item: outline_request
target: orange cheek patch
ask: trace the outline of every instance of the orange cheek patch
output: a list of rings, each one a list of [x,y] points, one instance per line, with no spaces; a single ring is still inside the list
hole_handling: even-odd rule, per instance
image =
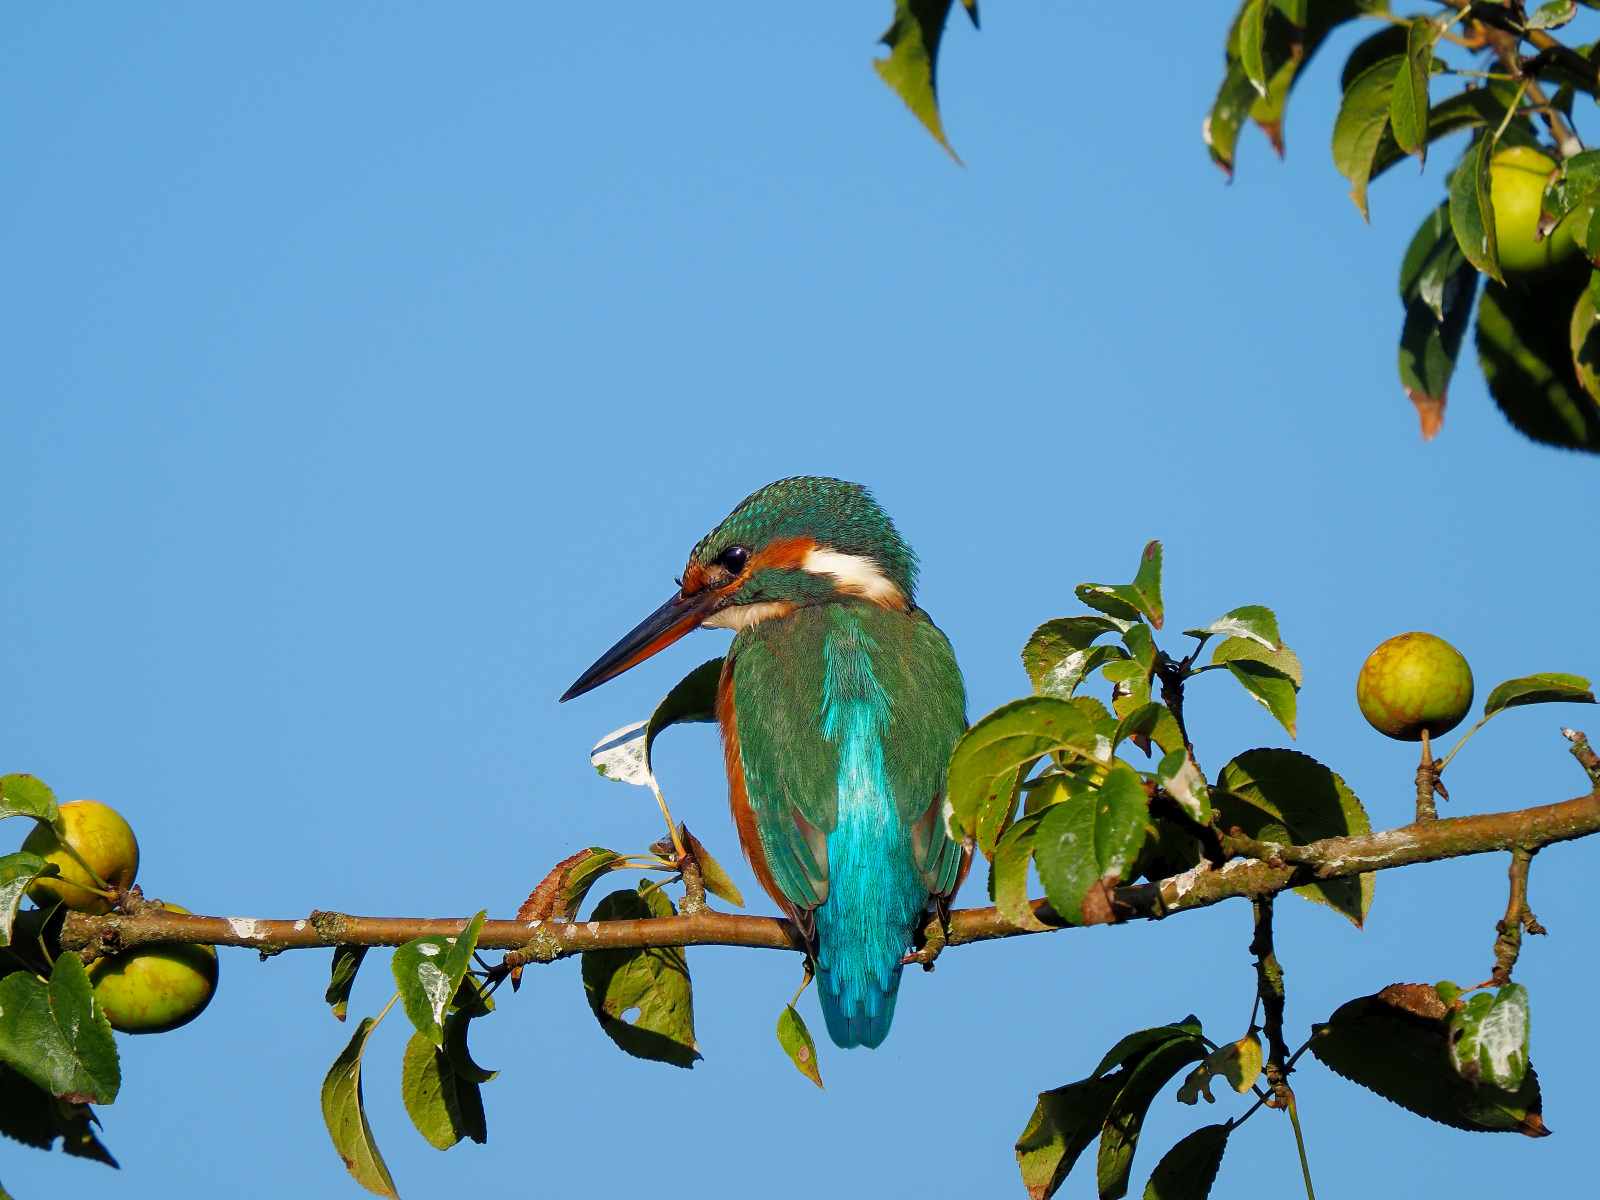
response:
[[[748,564],[746,573],[755,568],[802,568],[806,558],[818,545],[814,538],[797,537],[774,541],[760,551]]]
[[[697,561],[692,561],[686,566],[682,579],[682,595],[687,596],[696,594],[703,589],[707,581],[707,573],[704,567]]]

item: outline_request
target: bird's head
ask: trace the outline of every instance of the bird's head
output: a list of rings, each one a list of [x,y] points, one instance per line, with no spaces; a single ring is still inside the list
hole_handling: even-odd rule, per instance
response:
[[[701,625],[741,629],[764,620],[785,616],[800,607],[853,599],[900,611],[912,607],[917,560],[883,509],[863,486],[829,478],[797,477],[773,482],[750,496],[694,547],[673,595],[586,671],[562,697],[563,701],[578,696],[633,667]]]

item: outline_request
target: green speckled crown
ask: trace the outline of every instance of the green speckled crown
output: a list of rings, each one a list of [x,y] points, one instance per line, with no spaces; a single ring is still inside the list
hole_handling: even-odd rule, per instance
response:
[[[821,545],[843,553],[871,558],[911,602],[917,571],[916,556],[896,530],[891,519],[866,488],[858,484],[823,477],[795,477],[771,483],[744,499],[732,513],[694,547],[691,558],[709,564],[730,546],[741,545],[754,552],[779,539],[809,537]]]

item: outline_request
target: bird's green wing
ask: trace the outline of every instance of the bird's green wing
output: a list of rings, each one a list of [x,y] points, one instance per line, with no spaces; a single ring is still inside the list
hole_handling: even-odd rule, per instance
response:
[[[826,897],[828,874],[826,836],[837,823],[838,750],[822,733],[825,673],[823,655],[829,628],[825,608],[805,607],[781,621],[767,621],[741,631],[731,648],[735,714],[747,794],[769,871],[787,898],[803,909],[815,908]]]
[[[877,676],[890,701],[891,716],[885,743],[885,762],[900,819],[912,829],[917,860],[930,894],[943,897],[954,892],[960,865],[960,848],[949,836],[943,816],[950,753],[966,728],[964,683],[947,638],[920,610],[908,615],[882,611],[865,616],[864,623],[879,645],[874,660]]]

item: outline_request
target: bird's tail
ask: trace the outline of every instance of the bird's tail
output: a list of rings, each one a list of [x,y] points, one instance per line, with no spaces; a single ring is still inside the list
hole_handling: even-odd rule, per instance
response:
[[[815,911],[818,997],[832,1041],[842,1048],[879,1046],[887,1035],[893,1019],[902,969],[900,963],[929,896],[906,848],[905,852],[884,854],[879,846],[848,865],[840,861],[850,840],[839,836],[852,822],[842,821],[828,847],[835,864],[828,899]]]
[[[900,977],[899,967],[895,969],[886,988],[874,980],[863,987],[852,989],[848,995],[842,994],[834,974],[819,967],[817,978],[819,988],[818,997],[830,1037],[835,1044],[842,1048],[866,1047],[875,1049],[886,1038],[893,1020]]]

